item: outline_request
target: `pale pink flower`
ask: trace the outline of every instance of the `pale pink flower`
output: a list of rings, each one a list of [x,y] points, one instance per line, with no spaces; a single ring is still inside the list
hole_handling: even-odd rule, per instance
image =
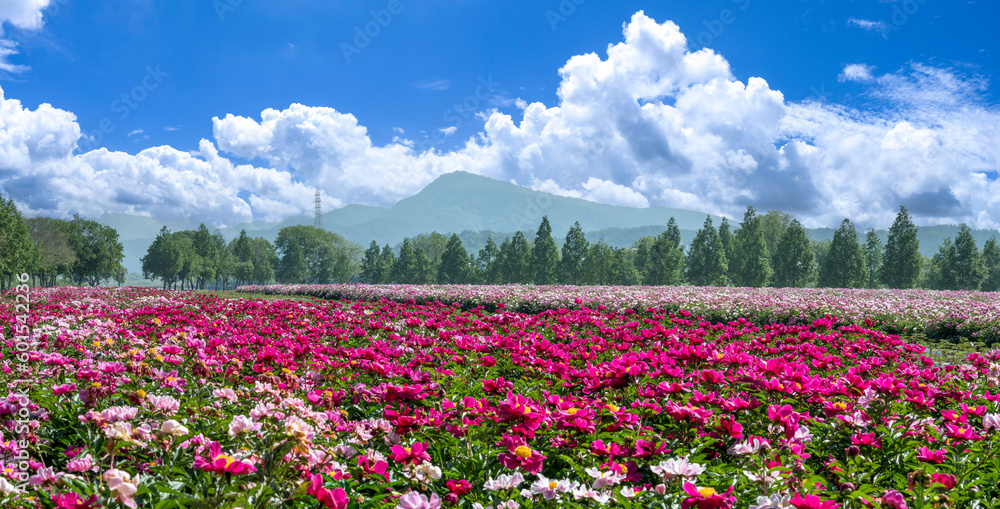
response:
[[[102,478],[111,490],[115,492],[117,500],[127,507],[132,509],[136,509],[137,505],[133,498],[132,498],[137,491],[137,485],[139,481],[138,476],[133,480],[128,473],[117,469],[110,469],[103,474]]]
[[[228,426],[228,434],[235,437],[236,436],[245,433],[259,430],[262,427],[260,423],[255,422],[246,416],[242,415],[235,415]]]

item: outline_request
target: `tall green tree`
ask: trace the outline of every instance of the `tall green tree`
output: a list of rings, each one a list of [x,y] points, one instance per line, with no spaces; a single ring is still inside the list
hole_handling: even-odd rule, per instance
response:
[[[639,239],[634,242],[631,248],[633,253],[632,258],[633,265],[641,279],[645,273],[646,273],[650,258],[652,245],[655,238],[646,236]]]
[[[409,284],[413,284],[417,277],[417,262],[415,253],[413,247],[409,238],[404,238],[403,242],[400,248],[400,253],[395,264],[392,281],[396,283]]]
[[[500,268],[498,263],[499,253],[499,249],[493,240],[491,235],[489,236],[485,245],[479,252],[476,261],[477,271],[481,276],[480,282],[489,285],[499,284],[501,280],[500,277]]]
[[[564,284],[575,285],[579,285],[584,284],[584,275],[583,263],[588,254],[589,244],[579,223],[575,222],[573,226],[568,231],[562,247],[559,269],[559,282]]]
[[[37,263],[37,250],[31,240],[25,220],[12,199],[5,199],[0,195],[0,290],[4,289],[11,285],[14,275],[35,272]]]
[[[979,289],[985,292],[1000,292],[1000,246],[997,246],[997,237],[991,237],[983,247],[983,268],[986,273],[986,277],[983,281],[983,285]]]
[[[794,216],[786,212],[778,210],[771,210],[759,218],[770,258],[770,263],[773,270],[776,262],[775,257],[781,240],[794,219]]]
[[[756,214],[755,210],[752,206],[747,208],[742,222],[733,239],[733,254],[729,264],[729,276],[734,285],[746,287],[762,287],[767,285],[772,275],[772,270],[770,264],[770,257],[760,219]]]
[[[469,282],[470,271],[469,256],[457,234],[452,234],[448,241],[445,251],[443,254],[436,281],[440,284],[464,284]]]
[[[671,217],[664,232],[656,237],[651,245],[649,259],[646,264],[646,273],[642,275],[644,283],[650,285],[680,285],[683,280],[683,271],[685,258],[679,230],[675,218]]]
[[[986,277],[985,267],[971,230],[967,224],[963,223],[960,227],[955,239],[955,256],[949,269],[953,274],[952,278],[955,282],[957,289],[968,290],[979,290]]]
[[[39,257],[37,268],[37,274],[43,285],[50,286],[55,285],[57,276],[61,274],[68,275],[75,260],[76,256],[70,245],[68,231],[69,223],[65,220],[43,217],[25,219],[29,237],[37,250]]]
[[[559,250],[552,236],[552,230],[547,216],[543,216],[542,220],[537,231],[533,247],[530,268],[533,283],[541,285],[548,285],[556,283],[558,278]]]
[[[68,231],[70,244],[76,254],[77,259],[72,268],[75,280],[81,285],[85,282],[95,287],[102,280],[113,277],[117,268],[121,265],[124,257],[123,246],[119,241],[119,233],[113,228],[94,221],[84,219],[75,214]]]
[[[250,264],[252,268],[249,278],[259,284],[267,284],[275,279],[279,261],[277,247],[265,238],[259,237],[250,238]]]
[[[816,275],[813,249],[805,229],[798,220],[793,219],[785,231],[776,249],[773,282],[776,287],[805,287],[811,284]]]
[[[614,249],[605,242],[604,239],[600,239],[598,242],[591,244],[583,263],[584,280],[584,284],[593,285],[606,285],[611,283],[614,277]]]
[[[824,263],[820,268],[818,285],[822,287],[845,288],[863,288],[867,281],[864,252],[860,244],[855,227],[846,217],[835,233],[828,252],[825,258]]]
[[[865,287],[871,289],[879,287],[879,273],[881,268],[883,253],[883,247],[879,238],[875,230],[871,227],[866,234],[866,241],[863,248],[864,252],[867,277]]]
[[[953,290],[958,289],[958,284],[955,278],[955,272],[951,270],[954,265],[954,261],[957,255],[957,249],[949,236],[938,247],[938,252],[934,254],[926,265],[926,270],[923,283],[926,288],[937,290]]]
[[[161,279],[164,289],[168,288],[172,283],[178,280],[184,261],[179,238],[173,235],[166,226],[163,226],[154,240],[148,248],[146,255],[141,258],[141,270],[145,279]]]
[[[723,217],[719,227],[719,235],[725,251],[725,255],[729,266],[729,271],[731,271],[732,261],[734,257],[733,250],[734,244],[732,230],[728,218]]]
[[[1000,291],[1000,249],[995,236],[989,239],[985,244],[982,253],[983,263],[986,275],[981,287],[981,290],[985,292],[995,292]]]
[[[380,280],[380,273],[379,269],[380,265],[381,251],[377,242],[373,240],[365,252],[360,265],[360,281],[369,284],[378,284],[384,282]]]
[[[686,262],[688,282],[696,286],[724,286],[726,282],[726,275],[728,268],[728,264],[725,254],[725,250],[720,237],[712,222],[711,217],[707,216],[702,228],[697,233],[690,246]]]
[[[531,248],[522,232],[518,231],[510,238],[505,240],[501,245],[499,252],[498,259],[501,275],[501,280],[505,283],[530,283],[531,274],[530,271]]]
[[[415,244],[414,251],[413,284],[432,284],[436,282],[436,266],[433,255],[426,244]]]
[[[378,262],[378,269],[376,274],[381,284],[382,283],[391,283],[394,272],[396,263],[395,253],[387,242],[383,247]]]
[[[910,217],[906,208],[902,205],[889,231],[879,276],[880,281],[890,288],[899,289],[914,288],[919,282],[923,269],[923,258],[919,251],[919,242],[917,238],[917,229]]]

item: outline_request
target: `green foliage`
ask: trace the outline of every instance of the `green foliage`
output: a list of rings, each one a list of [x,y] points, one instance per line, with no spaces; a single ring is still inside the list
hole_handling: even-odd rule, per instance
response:
[[[174,236],[164,225],[147,250],[147,254],[141,259],[143,277],[147,279],[160,278],[166,287],[178,279],[184,264],[182,246],[179,237]]]
[[[643,276],[644,283],[648,285],[680,285],[683,279],[684,255],[683,247],[681,246],[679,229],[675,220],[671,218],[668,222],[667,229],[655,238],[650,248],[649,258],[646,263],[646,272]]]
[[[770,262],[773,269],[775,265],[775,258],[780,243],[791,223],[795,218],[789,213],[778,210],[771,210],[759,218],[761,226],[770,258]]]
[[[809,285],[814,279],[816,274],[813,248],[802,225],[797,220],[793,219],[785,231],[777,247],[774,257],[775,262],[774,271],[774,286],[781,287],[803,287]]]
[[[92,220],[86,220],[75,214],[68,229],[69,242],[76,255],[76,259],[71,268],[75,280],[81,285],[85,282],[95,287],[101,280],[113,277],[124,257],[122,245],[119,241],[119,236],[116,230]]]
[[[584,279],[583,262],[587,255],[589,247],[589,244],[578,221],[576,221],[567,233],[564,243],[562,247],[560,265],[559,264],[560,282],[565,284],[576,285],[584,284]]]
[[[986,275],[981,287],[981,290],[985,292],[993,292],[1000,291],[1000,248],[995,237],[991,237],[985,244],[982,253],[983,263]]]
[[[530,267],[532,282],[536,284],[547,285],[555,283],[558,279],[559,255],[558,248],[552,236],[552,230],[547,216],[543,216],[542,220],[537,231],[532,251]]]
[[[923,258],[919,252],[919,242],[917,238],[917,229],[910,217],[906,208],[901,206],[894,223],[890,228],[879,276],[880,281],[890,288],[902,289],[917,287],[923,267]]]
[[[926,288],[938,290],[947,290],[956,289],[957,285],[949,268],[953,265],[953,261],[956,256],[956,250],[951,238],[946,238],[939,246],[939,250],[926,264],[926,269],[923,284]]]
[[[530,267],[531,253],[531,247],[528,243],[523,233],[519,231],[511,238],[504,240],[500,247],[497,263],[499,264],[501,283],[530,283],[531,277]]]
[[[866,270],[868,275],[865,288],[878,288],[879,284],[879,272],[881,267],[883,255],[883,247],[875,229],[869,229],[866,234],[866,241],[863,248],[864,252]]]
[[[407,284],[411,284],[416,280],[417,265],[416,256],[411,242],[409,238],[405,238],[400,249],[400,253],[395,265],[392,278],[392,282]]]
[[[968,225],[963,223],[955,240],[955,255],[950,270],[954,273],[953,278],[956,284],[957,289],[968,290],[978,290],[986,276],[986,269],[977,246]]]
[[[732,283],[737,286],[748,287],[762,287],[767,285],[772,275],[772,270],[770,264],[770,257],[760,218],[756,216],[756,210],[752,207],[748,207],[740,227],[735,233],[733,240],[733,253],[730,259],[729,274]]]
[[[707,216],[704,225],[697,233],[690,246],[686,262],[687,270],[687,279],[693,286],[725,286],[728,267],[724,246],[722,240],[712,224],[711,216]]]
[[[359,278],[361,282],[371,284],[378,284],[383,282],[379,276],[379,264],[381,252],[377,242],[373,240],[368,248],[365,252],[360,267],[360,273]]]
[[[38,263],[36,269],[44,284],[49,285],[54,285],[58,274],[69,275],[73,264],[76,259],[76,255],[69,243],[69,222],[64,220],[42,217],[25,219],[28,230],[28,234],[38,253]]]
[[[632,246],[632,259],[634,267],[640,276],[646,273],[647,267],[649,260],[654,237],[643,237],[634,242]]]
[[[867,275],[864,252],[859,242],[856,230],[850,220],[845,218],[835,234],[829,250],[820,269],[818,285],[822,287],[847,288],[863,288],[867,281]]]
[[[274,245],[280,255],[277,265],[276,276],[279,281],[289,283],[325,283],[350,281],[356,273],[362,250],[360,246],[345,239],[340,235],[312,226],[299,225],[285,227],[280,230]]]
[[[733,246],[734,248],[733,236],[728,218],[723,217],[719,228],[719,235],[723,246],[725,250],[725,255],[727,260],[731,265],[733,258]]]
[[[500,280],[500,274],[498,261],[499,255],[499,250],[491,236],[487,240],[486,245],[479,252],[476,261],[477,273],[480,275],[478,281],[484,284],[497,284]]]
[[[437,276],[437,282],[441,284],[461,284],[468,283],[470,278],[470,271],[469,256],[457,234],[453,234],[449,239],[442,257]]]

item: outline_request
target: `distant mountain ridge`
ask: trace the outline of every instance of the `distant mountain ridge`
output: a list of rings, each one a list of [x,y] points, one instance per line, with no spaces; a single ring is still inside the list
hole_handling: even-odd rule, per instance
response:
[[[478,251],[484,241],[476,232],[501,232],[493,236],[498,245],[506,235],[522,230],[531,241],[543,215],[548,217],[558,245],[574,222],[579,221],[590,241],[604,238],[612,246],[625,247],[644,236],[655,235],[663,231],[670,217],[675,218],[681,231],[683,242],[687,245],[704,222],[706,213],[663,207],[635,208],[602,204],[581,199],[559,196],[461,171],[442,175],[415,195],[401,200],[389,208],[352,204],[323,214],[324,227],[366,247],[372,241],[395,246],[405,238],[435,231],[446,234],[459,233],[469,251]],[[172,231],[196,229],[201,222],[193,220],[167,220],[124,214],[105,214],[97,220],[118,230],[125,249],[125,266],[131,272],[141,272],[140,260],[162,226],[166,226]],[[282,227],[294,225],[313,225],[313,217],[297,216],[278,222],[251,222],[220,229],[227,240],[234,239],[244,228],[248,235],[263,237],[273,241]],[[945,237],[955,237],[958,227],[942,225],[920,229],[921,253],[931,256]],[[830,228],[808,230],[812,240],[830,240],[834,230]],[[997,231],[975,231],[974,235],[980,246],[993,234],[1000,235]],[[738,226],[739,218],[730,221],[734,229]],[[717,227],[722,217],[712,216]],[[884,242],[887,232],[879,232]]]

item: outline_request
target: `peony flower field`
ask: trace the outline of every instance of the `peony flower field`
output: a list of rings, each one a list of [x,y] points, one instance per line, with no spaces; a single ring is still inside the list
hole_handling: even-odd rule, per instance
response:
[[[871,508],[992,507],[1000,497],[1000,352],[972,353],[960,364],[938,365],[921,347],[886,331],[893,327],[931,330],[962,316],[968,334],[995,331],[996,294],[943,297],[940,292],[830,295],[827,308],[812,305],[803,290],[770,290],[764,297],[731,289],[659,290],[660,295],[701,292],[671,301],[600,288],[456,287],[429,299],[423,288],[353,286],[350,296],[344,288],[271,288],[271,293],[310,294],[313,298],[226,298],[211,294],[132,288],[32,288],[27,321],[18,317],[12,292],[1,297],[2,351],[0,379],[9,391],[0,408],[0,507],[7,508],[478,508],[614,507],[635,508]],[[14,340],[29,326],[31,342],[25,349]],[[762,319],[765,308],[775,310],[771,320]]]

